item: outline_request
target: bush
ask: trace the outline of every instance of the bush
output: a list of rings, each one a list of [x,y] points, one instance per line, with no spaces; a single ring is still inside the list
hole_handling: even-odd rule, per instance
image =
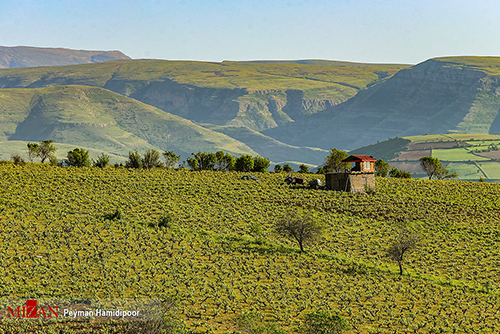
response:
[[[141,161],[142,161],[142,165],[144,169],[150,169],[156,167],[161,167],[164,165],[163,164],[160,160],[160,154],[157,150],[151,149],[147,150],[144,154],[144,156]]]
[[[283,171],[289,173],[289,172],[293,172],[293,170],[289,164],[284,164],[283,167]]]
[[[89,157],[88,151],[86,151],[83,149],[76,148],[72,151],[69,151],[67,154],[68,165],[71,166],[82,167],[86,167],[90,166]]]
[[[125,166],[127,168],[141,169],[143,168],[142,161],[140,154],[136,151],[135,152],[129,151],[129,159],[126,161]]]
[[[390,177],[397,178],[412,178],[412,176],[410,172],[400,170],[395,167],[394,167],[390,170],[389,175]]]
[[[101,155],[97,157],[97,159],[93,161],[93,166],[101,168],[105,168],[109,163],[110,158],[109,155],[102,153],[101,154]]]
[[[171,227],[172,224],[174,220],[173,216],[170,214],[168,214],[161,217],[160,218],[158,222],[158,227],[167,228]]]
[[[15,165],[24,165],[25,163],[24,159],[18,154],[12,154],[11,157],[11,159]]]
[[[334,315],[326,311],[320,311],[316,312],[307,313],[302,324],[300,333],[307,334],[332,334],[341,333],[345,330],[349,329],[349,326],[346,320],[342,317],[338,315]]]
[[[267,172],[270,165],[270,161],[268,158],[264,158],[260,156],[255,156],[253,159],[253,167],[252,171],[255,172]]]
[[[283,169],[279,164],[278,164],[274,166],[274,172],[277,173],[281,173]]]
[[[308,166],[304,165],[306,164],[301,164],[299,167],[299,173],[309,173],[309,169]]]
[[[49,162],[51,166],[58,166],[58,161],[56,157],[55,156],[51,156],[49,159]]]
[[[276,324],[265,321],[263,315],[257,312],[247,312],[240,315],[236,318],[236,326],[238,330],[237,333],[246,334],[284,334],[286,333],[283,329],[279,328]]]
[[[174,168],[179,162],[181,157],[180,155],[176,155],[173,151],[166,151],[162,154],[165,160],[165,167],[168,168]]]
[[[254,159],[249,155],[241,155],[243,156],[238,157],[235,162],[235,169],[238,171],[245,172],[249,172],[253,170],[254,166]]]
[[[118,220],[123,218],[123,216],[120,210],[118,209],[113,213],[104,214],[103,218],[106,220]]]

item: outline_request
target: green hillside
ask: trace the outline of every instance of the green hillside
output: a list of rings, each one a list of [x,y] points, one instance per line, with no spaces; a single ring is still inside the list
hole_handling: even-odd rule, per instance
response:
[[[437,158],[452,172],[457,172],[460,179],[475,180],[482,178],[492,181],[500,181],[500,135],[462,134],[440,134],[436,135],[429,135],[394,138],[381,142],[350,151],[351,154],[367,154],[388,161],[392,166],[412,172],[416,176],[426,176],[420,166],[419,159],[425,156],[432,156]]]
[[[113,61],[97,64],[43,68],[9,69],[0,70],[0,88],[31,88],[72,84],[103,87],[126,96],[131,97],[166,111],[195,121],[220,125],[243,125],[258,131],[279,126],[326,109],[331,106],[347,101],[362,89],[386,79],[408,65],[397,65],[363,66],[359,64],[332,66],[328,65],[230,62],[219,63],[179,61],[143,60]]]
[[[362,90],[354,97],[345,103],[328,108],[324,111],[310,116],[300,122],[290,123],[263,131],[267,135],[285,143],[327,148],[334,142],[343,149],[352,149],[389,138],[419,135],[427,133],[459,133],[500,134],[500,75],[500,57],[455,57],[430,59],[407,69],[402,69],[385,81]]]
[[[83,86],[57,86],[48,88],[28,89],[4,89],[0,91],[0,140],[8,145],[2,145],[0,151],[4,154],[13,150],[8,147],[14,141],[35,141],[51,139],[56,143],[70,144],[77,147],[86,147],[120,156],[128,156],[129,150],[137,150],[141,153],[147,149],[172,150],[182,154],[185,159],[191,152],[224,150],[236,155],[245,154],[257,155],[248,146],[225,135],[202,127],[180,117],[172,115],[153,107],[102,88]]]
[[[214,131],[222,133],[241,142],[248,143],[249,147],[263,157],[267,157],[277,164],[288,163],[290,159],[294,158],[307,163],[315,167],[323,163],[329,151],[316,148],[302,147],[298,147],[282,143],[251,129],[245,127],[229,126],[219,126],[207,124],[200,124],[203,126]],[[298,162],[299,166],[302,163]]]
[[[236,329],[234,320],[244,312],[260,312],[265,320],[290,333],[300,333],[297,329],[308,313],[324,311],[340,315],[352,328],[344,333],[499,333],[498,306],[500,302],[498,231],[500,220],[500,185],[475,182],[379,178],[374,196],[286,186],[282,174],[256,174],[262,182],[241,180],[242,173],[173,171],[164,168],[143,171],[109,168],[64,168],[41,165],[16,166],[8,163],[0,165],[0,252],[2,262],[0,292],[4,300],[46,299],[84,301],[88,307],[95,307],[97,300],[164,298],[177,306],[164,316],[193,333],[253,333],[248,329]],[[295,216],[306,215],[323,226],[323,231],[316,243],[306,245],[305,253],[300,252],[297,243],[274,233],[275,225],[287,211]],[[61,316],[59,323],[40,321],[0,321],[0,329],[7,333],[66,333],[74,323]],[[398,265],[386,255],[402,225],[420,234],[418,248],[405,256],[403,276],[398,275]],[[112,329],[128,321],[101,322],[90,321],[98,333],[124,333]],[[87,322],[79,322],[75,333],[88,333]],[[160,219],[169,215],[172,219],[167,227],[156,226]],[[122,213],[118,219],[106,219],[117,210]]]

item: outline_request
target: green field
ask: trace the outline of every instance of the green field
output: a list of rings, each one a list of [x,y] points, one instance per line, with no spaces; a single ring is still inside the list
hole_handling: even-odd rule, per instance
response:
[[[377,178],[376,194],[371,196],[286,186],[283,182],[285,174],[256,174],[262,182],[240,180],[240,173],[178,171],[162,169],[143,171],[109,168],[59,168],[46,165],[21,166],[5,163],[0,165],[0,272],[2,279],[0,291],[3,298],[81,298],[174,297],[179,301],[173,316],[185,323],[191,333],[231,333],[235,331],[234,319],[244,311],[255,311],[264,314],[266,320],[293,334],[307,312],[325,310],[343,316],[351,326],[349,333],[412,333],[461,332],[494,333],[500,330],[498,316],[500,301],[498,235],[500,211],[500,185],[474,182]],[[303,212],[324,226],[319,243],[306,246],[306,253],[300,253],[296,244],[274,234],[273,227],[286,211],[296,215]],[[400,225],[412,228],[421,235],[421,243],[415,252],[408,255],[403,276],[399,278],[397,266],[386,257],[386,251]],[[168,228],[148,227],[167,214],[173,215],[173,221]],[[12,323],[0,322],[0,328],[12,333],[27,333]],[[108,220],[104,217],[118,209],[123,213],[120,219]],[[261,227],[260,237],[251,232],[256,223]],[[318,175],[304,175],[308,180]]]
[[[475,150],[484,151],[491,149],[490,145],[500,145],[500,136],[496,135],[470,134],[429,134],[431,135],[413,136],[395,138],[382,142],[350,151],[351,154],[366,154],[389,161],[393,165],[399,168],[404,168],[410,164],[412,165],[411,172],[418,175],[420,177],[424,177],[425,173],[419,168],[415,169],[415,163],[418,163],[418,159],[407,160],[403,157],[411,156],[411,152],[418,152],[424,148],[428,149],[432,148],[432,156],[437,158],[444,163],[451,173],[456,172],[461,180],[476,180],[482,177],[491,180],[496,180],[500,179],[500,161],[481,156],[474,152]],[[439,148],[444,146],[449,146],[445,148]]]

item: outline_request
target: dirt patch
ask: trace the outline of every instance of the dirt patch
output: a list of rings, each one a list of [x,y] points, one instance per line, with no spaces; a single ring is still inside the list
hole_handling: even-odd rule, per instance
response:
[[[390,160],[391,162],[396,160],[403,161],[417,161],[421,158],[426,156],[430,156],[430,150],[415,150],[413,151],[409,151],[403,152],[395,159]]]
[[[488,158],[495,159],[500,159],[500,151],[493,151],[491,152],[486,152],[478,153],[474,154],[476,155]]]
[[[408,150],[421,150],[433,148],[451,148],[456,147],[457,142],[453,141],[451,142],[431,142],[427,143],[411,144],[409,145]],[[460,146],[464,147],[469,146],[471,145],[465,142],[459,142]]]

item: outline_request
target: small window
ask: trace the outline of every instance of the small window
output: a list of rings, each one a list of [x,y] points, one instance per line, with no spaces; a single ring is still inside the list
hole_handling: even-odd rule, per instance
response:
[[[371,169],[371,162],[369,161],[365,161],[364,164],[364,169],[367,170]]]

